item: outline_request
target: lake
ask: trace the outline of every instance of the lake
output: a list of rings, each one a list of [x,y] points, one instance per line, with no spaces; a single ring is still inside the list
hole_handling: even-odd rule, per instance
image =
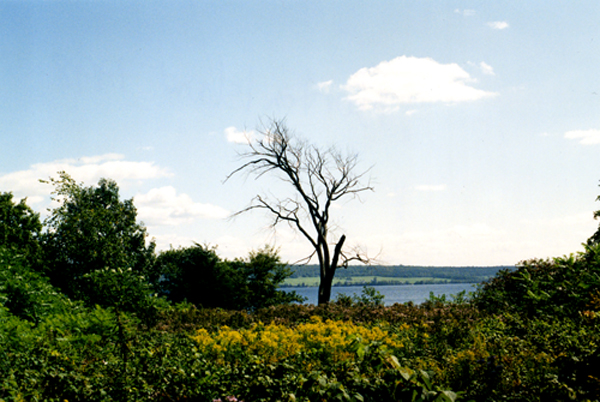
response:
[[[405,303],[411,301],[416,304],[420,304],[427,300],[431,291],[437,296],[445,295],[451,301],[450,295],[455,295],[464,290],[468,293],[475,290],[475,283],[452,283],[450,284],[388,285],[378,285],[372,286],[384,296],[384,301],[385,305],[392,305],[395,303]],[[295,291],[300,295],[308,298],[305,304],[317,304],[318,298],[318,287],[286,287],[281,290],[290,291]],[[331,301],[335,300],[337,294],[343,293],[350,296],[355,295],[360,296],[364,286],[338,286],[332,288],[332,294]]]

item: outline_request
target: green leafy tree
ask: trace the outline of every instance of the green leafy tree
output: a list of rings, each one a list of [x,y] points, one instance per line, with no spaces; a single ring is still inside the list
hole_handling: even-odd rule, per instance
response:
[[[41,249],[39,241],[39,237],[42,229],[42,225],[40,221],[39,214],[34,212],[26,203],[26,198],[17,203],[13,202],[13,194],[9,192],[0,193],[0,246],[17,250],[25,259],[30,265],[36,263],[40,254]]]
[[[231,261],[223,260],[218,256],[214,247],[196,244],[191,247],[167,250],[159,254],[152,275],[152,281],[160,295],[167,297],[172,302],[186,301],[205,307],[218,307],[230,309],[245,309],[252,310],[273,305],[304,301],[299,295],[278,290],[279,285],[292,273],[286,264],[282,263],[276,250],[269,247],[250,253],[248,260],[238,259]]]
[[[205,307],[213,307],[234,308],[238,305],[241,293],[237,291],[237,286],[240,282],[240,272],[232,269],[230,265],[220,259],[214,248],[196,243],[193,247],[172,249],[160,253],[157,257],[151,277],[158,294],[173,302],[187,301],[196,305],[201,305]]]
[[[59,172],[59,179],[52,178],[45,182],[54,185],[53,199],[59,202],[59,206],[51,211],[51,215],[46,220],[47,230],[42,234],[45,262],[45,273],[50,277],[51,281],[70,297],[97,302],[106,305],[110,305],[112,298],[103,293],[109,288],[99,285],[98,279],[108,280],[106,269],[113,273],[130,271],[142,276],[153,263],[155,246],[152,241],[147,247],[146,242],[147,233],[144,226],[136,222],[137,211],[132,199],[120,201],[118,185],[113,180],[101,179],[96,187],[86,187],[77,183],[65,172]],[[90,286],[91,281],[96,286]]]
[[[287,304],[295,302],[301,302],[305,299],[295,292],[287,292],[279,290],[279,286],[293,273],[288,265],[282,262],[277,250],[269,245],[259,250],[251,252],[247,261],[237,261],[243,270],[243,278],[245,282],[244,288],[247,289],[245,307],[251,309],[256,309],[279,304]]]

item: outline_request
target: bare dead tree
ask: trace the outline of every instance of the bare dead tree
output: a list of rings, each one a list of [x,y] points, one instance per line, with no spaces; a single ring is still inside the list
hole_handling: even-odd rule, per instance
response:
[[[346,236],[342,234],[335,243],[328,242],[331,205],[344,197],[354,197],[363,192],[373,190],[372,186],[360,184],[368,170],[357,174],[357,155],[343,156],[335,147],[323,150],[298,139],[290,132],[282,120],[272,120],[270,126],[259,132],[259,138],[254,140],[249,139],[249,150],[241,154],[242,159],[247,161],[229,175],[227,179],[236,174],[243,171],[258,178],[268,173],[274,173],[291,185],[295,196],[272,200],[260,195],[256,196],[248,207],[236,213],[236,215],[255,209],[264,209],[273,215],[273,228],[284,221],[300,232],[309,242],[314,250],[304,261],[308,262],[316,255],[320,268],[320,281],[318,297],[318,304],[330,302],[332,284],[337,267],[346,266],[352,261],[368,262],[368,258],[360,253],[345,254],[343,249]]]

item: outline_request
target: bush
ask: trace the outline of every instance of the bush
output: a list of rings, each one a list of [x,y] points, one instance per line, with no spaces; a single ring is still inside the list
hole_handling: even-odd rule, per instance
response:
[[[129,269],[110,269],[106,268],[88,273],[82,276],[79,291],[75,294],[76,298],[83,301],[89,306],[99,305],[116,309],[118,311],[133,313],[146,323],[151,325],[155,323],[158,315],[158,311],[167,307],[168,303],[164,298],[160,298],[153,293],[153,289],[145,277]]]
[[[600,288],[600,244],[590,246],[586,245],[585,253],[544,260],[535,259],[520,263],[515,271],[500,271],[494,278],[480,286],[474,297],[474,303],[478,308],[492,313],[499,312],[519,313],[529,317],[546,317],[550,318],[565,317],[577,318],[587,310],[595,294]]]
[[[222,260],[217,254],[215,248],[196,244],[192,247],[168,250],[159,254],[151,275],[152,281],[160,294],[176,304],[183,301],[207,308],[216,307],[241,310],[253,310],[279,304],[287,304],[305,300],[294,292],[284,292],[277,288],[291,273],[286,264],[282,263],[276,250],[268,247],[250,253],[248,260],[237,259],[233,261]]]
[[[384,295],[383,295],[373,287],[369,286],[364,286],[360,296],[354,295],[351,297],[343,293],[338,294],[336,297],[335,302],[342,305],[349,306],[355,305],[370,306],[384,306]]]
[[[74,308],[74,304],[66,297],[50,284],[48,279],[23,265],[27,263],[24,258],[13,251],[0,246],[0,303],[13,315],[36,324],[45,318],[53,314],[60,313]]]
[[[22,199],[19,203],[14,203],[12,193],[0,193],[0,247],[16,250],[22,256],[28,265],[38,264],[41,250],[39,239],[42,227],[38,213],[35,213],[30,207],[26,205],[26,199]]]

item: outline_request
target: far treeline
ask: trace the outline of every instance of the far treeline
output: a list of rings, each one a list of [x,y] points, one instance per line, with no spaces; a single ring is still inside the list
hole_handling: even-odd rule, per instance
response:
[[[344,269],[341,269],[336,272],[336,276],[343,284],[345,279],[354,279],[354,283],[373,283],[371,278],[376,277],[376,283],[385,283],[387,278],[393,279],[400,278],[406,279],[419,278],[428,278],[429,280],[421,280],[420,283],[435,282],[460,283],[479,283],[487,280],[495,276],[499,271],[506,270],[514,270],[516,266],[485,266],[481,267],[477,266],[452,267],[438,266],[408,266],[402,265],[388,266],[380,265],[364,267],[351,265]],[[292,273],[289,278],[313,278],[319,276],[319,265],[296,265],[291,267]],[[360,278],[366,278],[362,282]],[[398,283],[398,281],[389,281],[391,282]]]

